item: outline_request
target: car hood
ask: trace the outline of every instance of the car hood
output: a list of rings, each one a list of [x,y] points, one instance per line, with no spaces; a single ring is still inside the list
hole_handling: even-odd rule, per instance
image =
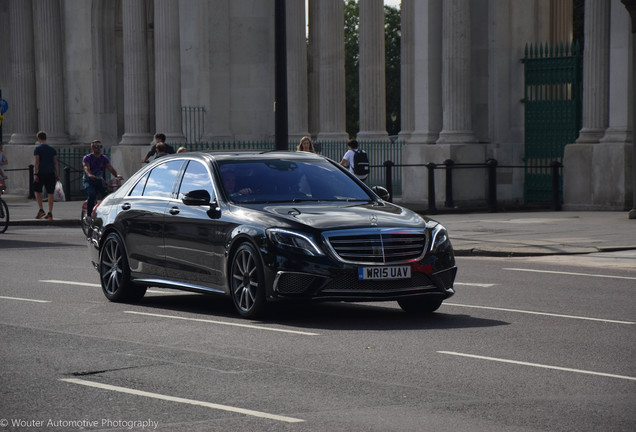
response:
[[[356,228],[379,227],[425,228],[427,220],[413,211],[388,203],[381,204],[373,203],[355,204],[329,203],[311,204],[264,205],[258,209],[280,221],[281,217],[287,220],[291,226],[301,224],[316,229],[323,230]]]

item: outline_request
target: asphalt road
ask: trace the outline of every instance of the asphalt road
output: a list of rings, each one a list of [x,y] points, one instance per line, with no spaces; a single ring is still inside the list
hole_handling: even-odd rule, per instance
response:
[[[324,431],[632,431],[636,429],[636,295],[636,269],[610,254],[520,258],[458,257],[457,295],[446,302],[435,315],[424,318],[409,317],[393,302],[356,304],[324,304],[311,307],[281,309],[275,321],[250,321],[239,318],[226,298],[152,289],[139,305],[109,303],[99,290],[97,274],[90,266],[79,227],[15,227],[0,236],[0,430]]]

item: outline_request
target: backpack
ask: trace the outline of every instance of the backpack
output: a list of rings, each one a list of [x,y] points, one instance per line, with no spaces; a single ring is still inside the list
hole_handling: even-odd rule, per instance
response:
[[[353,165],[353,173],[360,177],[364,177],[368,176],[369,172],[369,160],[366,152],[363,150],[357,149],[359,150],[354,150]]]

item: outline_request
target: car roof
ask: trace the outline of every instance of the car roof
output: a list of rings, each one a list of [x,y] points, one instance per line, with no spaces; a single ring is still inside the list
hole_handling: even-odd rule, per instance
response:
[[[225,151],[208,151],[202,152],[219,161],[232,160],[248,160],[252,159],[265,160],[277,160],[290,157],[304,159],[323,159],[323,157],[313,153],[293,151],[277,151],[235,151],[231,152]]]

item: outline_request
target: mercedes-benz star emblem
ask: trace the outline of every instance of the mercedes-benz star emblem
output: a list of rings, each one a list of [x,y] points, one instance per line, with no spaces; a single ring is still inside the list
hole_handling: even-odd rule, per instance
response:
[[[370,222],[372,226],[377,226],[377,216],[375,215],[371,215],[369,218]]]

